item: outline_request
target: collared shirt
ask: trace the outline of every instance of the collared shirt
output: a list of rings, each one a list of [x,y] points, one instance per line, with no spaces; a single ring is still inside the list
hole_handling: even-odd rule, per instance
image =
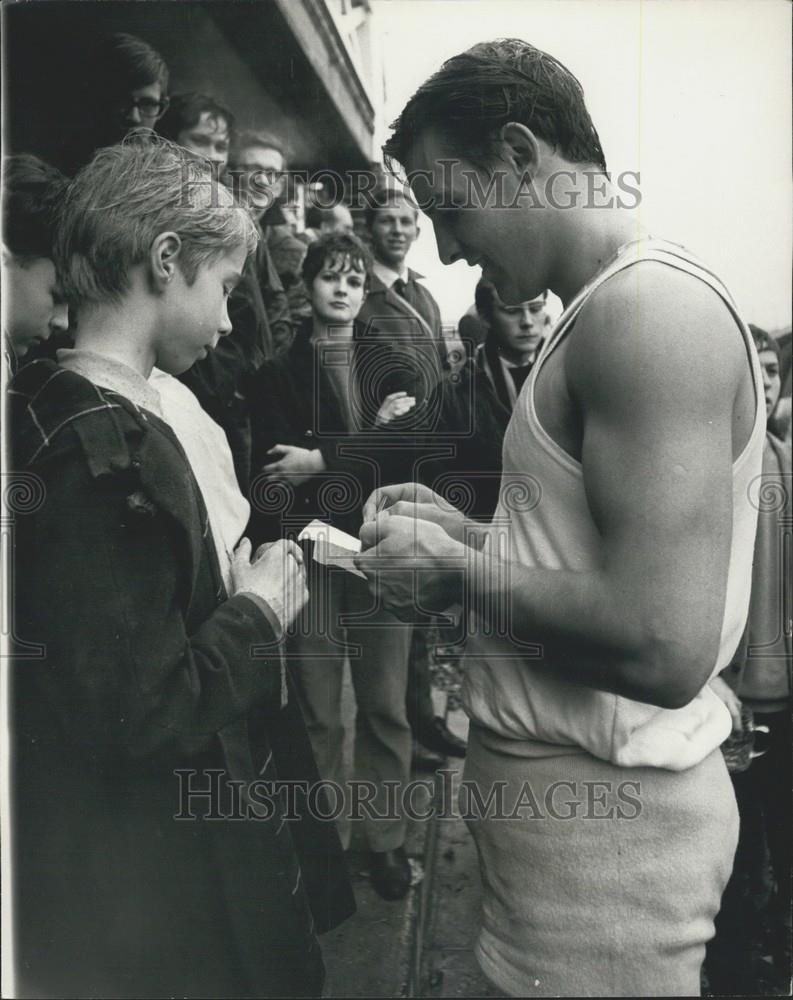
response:
[[[119,393],[139,408],[147,410],[161,418],[163,417],[159,394],[140,373],[124,363],[89,350],[88,349],[62,349],[57,352],[57,361],[60,366],[81,375],[95,384]]]
[[[377,277],[387,288],[391,288],[396,281],[400,279],[406,283],[409,279],[409,273],[407,265],[403,264],[402,270],[397,271],[375,260],[373,264],[372,271]]]

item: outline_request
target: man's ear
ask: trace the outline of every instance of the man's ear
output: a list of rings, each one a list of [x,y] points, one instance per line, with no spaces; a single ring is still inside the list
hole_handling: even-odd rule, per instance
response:
[[[510,122],[501,127],[499,137],[502,146],[501,151],[502,158],[511,163],[521,175],[527,172],[530,176],[535,173],[540,161],[542,153],[539,142],[533,131],[525,125],[515,122]]]
[[[162,291],[173,278],[179,263],[179,257],[182,247],[181,239],[175,232],[165,232],[158,235],[154,240],[151,247],[149,256],[150,274],[155,290]]]

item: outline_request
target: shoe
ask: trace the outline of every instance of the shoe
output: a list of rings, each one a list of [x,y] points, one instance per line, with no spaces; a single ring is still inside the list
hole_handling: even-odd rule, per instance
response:
[[[411,876],[411,870],[403,845],[393,850],[384,852],[370,852],[370,868],[371,880],[374,888],[381,897],[390,901],[398,900],[404,897],[410,888]]]
[[[442,767],[446,762],[446,756],[427,749],[421,746],[418,742],[414,740],[412,748],[411,763],[412,769],[418,771],[428,771],[433,772]]]
[[[426,748],[442,755],[460,758],[465,757],[468,743],[451,733],[443,719],[437,716],[427,725],[420,725],[419,730],[419,742]]]

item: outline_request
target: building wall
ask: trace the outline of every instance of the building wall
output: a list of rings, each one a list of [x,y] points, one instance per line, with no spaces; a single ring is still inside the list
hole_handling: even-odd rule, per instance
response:
[[[371,149],[366,149],[367,129],[351,110],[344,119],[344,103],[332,100],[325,80],[321,80],[276,0],[259,0],[255,2],[195,3],[154,0],[144,3],[121,0],[101,3],[72,0],[65,2],[41,2],[4,7],[6,107],[6,146],[13,151],[32,151],[54,161],[82,112],[78,90],[81,66],[90,66],[91,47],[102,33],[126,31],[145,39],[164,56],[171,73],[171,93],[187,90],[207,91],[230,105],[242,127],[265,127],[287,138],[293,167],[314,170],[329,167],[338,170],[367,167]],[[317,15],[317,0],[291,0],[292,10]],[[313,61],[321,66],[325,52],[314,52]]]

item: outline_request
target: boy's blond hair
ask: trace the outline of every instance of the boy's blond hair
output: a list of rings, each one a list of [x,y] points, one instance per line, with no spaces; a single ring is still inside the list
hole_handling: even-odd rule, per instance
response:
[[[179,264],[188,285],[194,281],[199,267],[244,244],[249,255],[255,248],[259,236],[251,217],[213,173],[212,165],[146,130],[129,135],[122,144],[101,149],[70,183],[58,215],[54,257],[65,294],[71,308],[108,301],[118,303],[130,288],[130,271],[145,260],[155,238],[162,232],[174,231],[182,241]]]

